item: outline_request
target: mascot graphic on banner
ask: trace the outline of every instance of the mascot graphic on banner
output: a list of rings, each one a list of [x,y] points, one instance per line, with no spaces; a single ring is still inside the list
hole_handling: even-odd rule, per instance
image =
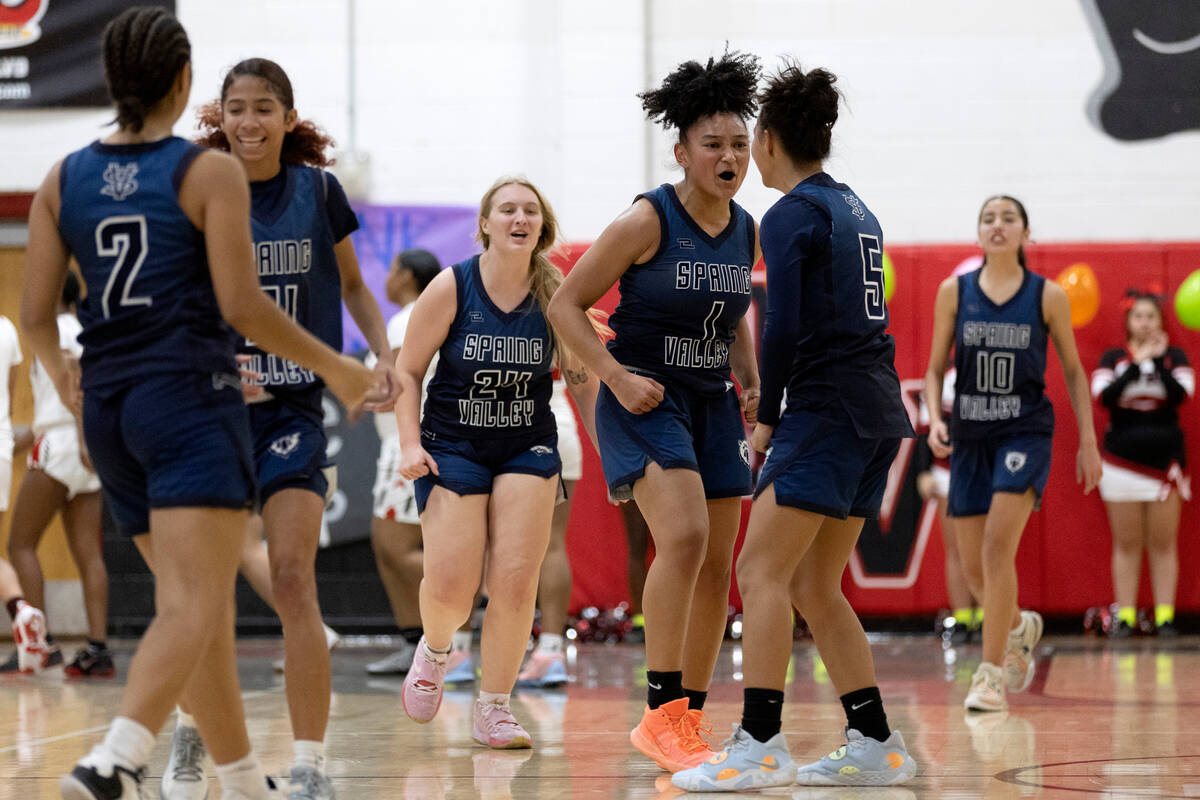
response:
[[[41,30],[38,24],[46,12],[49,0],[0,0],[0,49],[20,47],[33,43],[41,37]]]

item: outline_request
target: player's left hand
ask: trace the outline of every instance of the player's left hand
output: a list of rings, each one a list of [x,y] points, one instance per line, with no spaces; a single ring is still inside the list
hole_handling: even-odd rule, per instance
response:
[[[770,443],[775,427],[761,423],[756,423],[750,438],[750,445],[756,451],[762,453],[766,453]]]
[[[1083,484],[1085,495],[1089,493],[1097,486],[1102,474],[1102,467],[1100,455],[1096,444],[1081,445],[1077,454],[1076,465],[1076,481]]]
[[[383,396],[379,399],[372,397],[362,406],[366,410],[377,412],[388,412],[394,410],[394,404],[401,392],[401,384],[394,365],[386,358],[377,360],[374,370],[377,380],[377,391]]]
[[[757,424],[757,411],[759,403],[760,391],[757,387],[752,388],[743,388],[739,400],[740,407],[746,423],[752,425]]]

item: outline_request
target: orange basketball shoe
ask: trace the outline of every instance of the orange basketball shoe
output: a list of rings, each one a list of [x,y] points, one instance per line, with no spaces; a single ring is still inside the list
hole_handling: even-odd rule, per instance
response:
[[[630,732],[630,740],[634,747],[664,769],[673,773],[697,766],[715,755],[707,742],[702,738],[700,723],[703,714],[694,714],[689,710],[687,698],[680,698],[653,709],[646,708],[641,723]]]

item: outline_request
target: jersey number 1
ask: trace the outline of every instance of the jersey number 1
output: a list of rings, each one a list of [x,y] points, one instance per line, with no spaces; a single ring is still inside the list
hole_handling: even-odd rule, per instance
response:
[[[116,258],[100,299],[105,319],[111,317],[114,292],[117,307],[142,305],[152,306],[152,298],[148,296],[135,296],[131,294],[134,282],[147,254],[147,223],[144,215],[111,216],[101,221],[95,230],[96,251],[99,256]]]
[[[883,320],[886,316],[884,272],[882,258],[882,248],[879,238],[871,234],[860,233],[859,238],[863,272],[864,298],[866,317],[871,320]]]

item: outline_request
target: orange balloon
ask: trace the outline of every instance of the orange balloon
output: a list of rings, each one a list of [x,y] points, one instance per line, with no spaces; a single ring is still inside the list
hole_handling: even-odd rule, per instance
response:
[[[1069,300],[1071,311],[1071,324],[1075,329],[1088,325],[1095,317],[1100,307],[1100,292],[1098,282],[1092,269],[1086,263],[1078,263],[1070,266],[1057,276],[1056,281],[1065,290]]]

